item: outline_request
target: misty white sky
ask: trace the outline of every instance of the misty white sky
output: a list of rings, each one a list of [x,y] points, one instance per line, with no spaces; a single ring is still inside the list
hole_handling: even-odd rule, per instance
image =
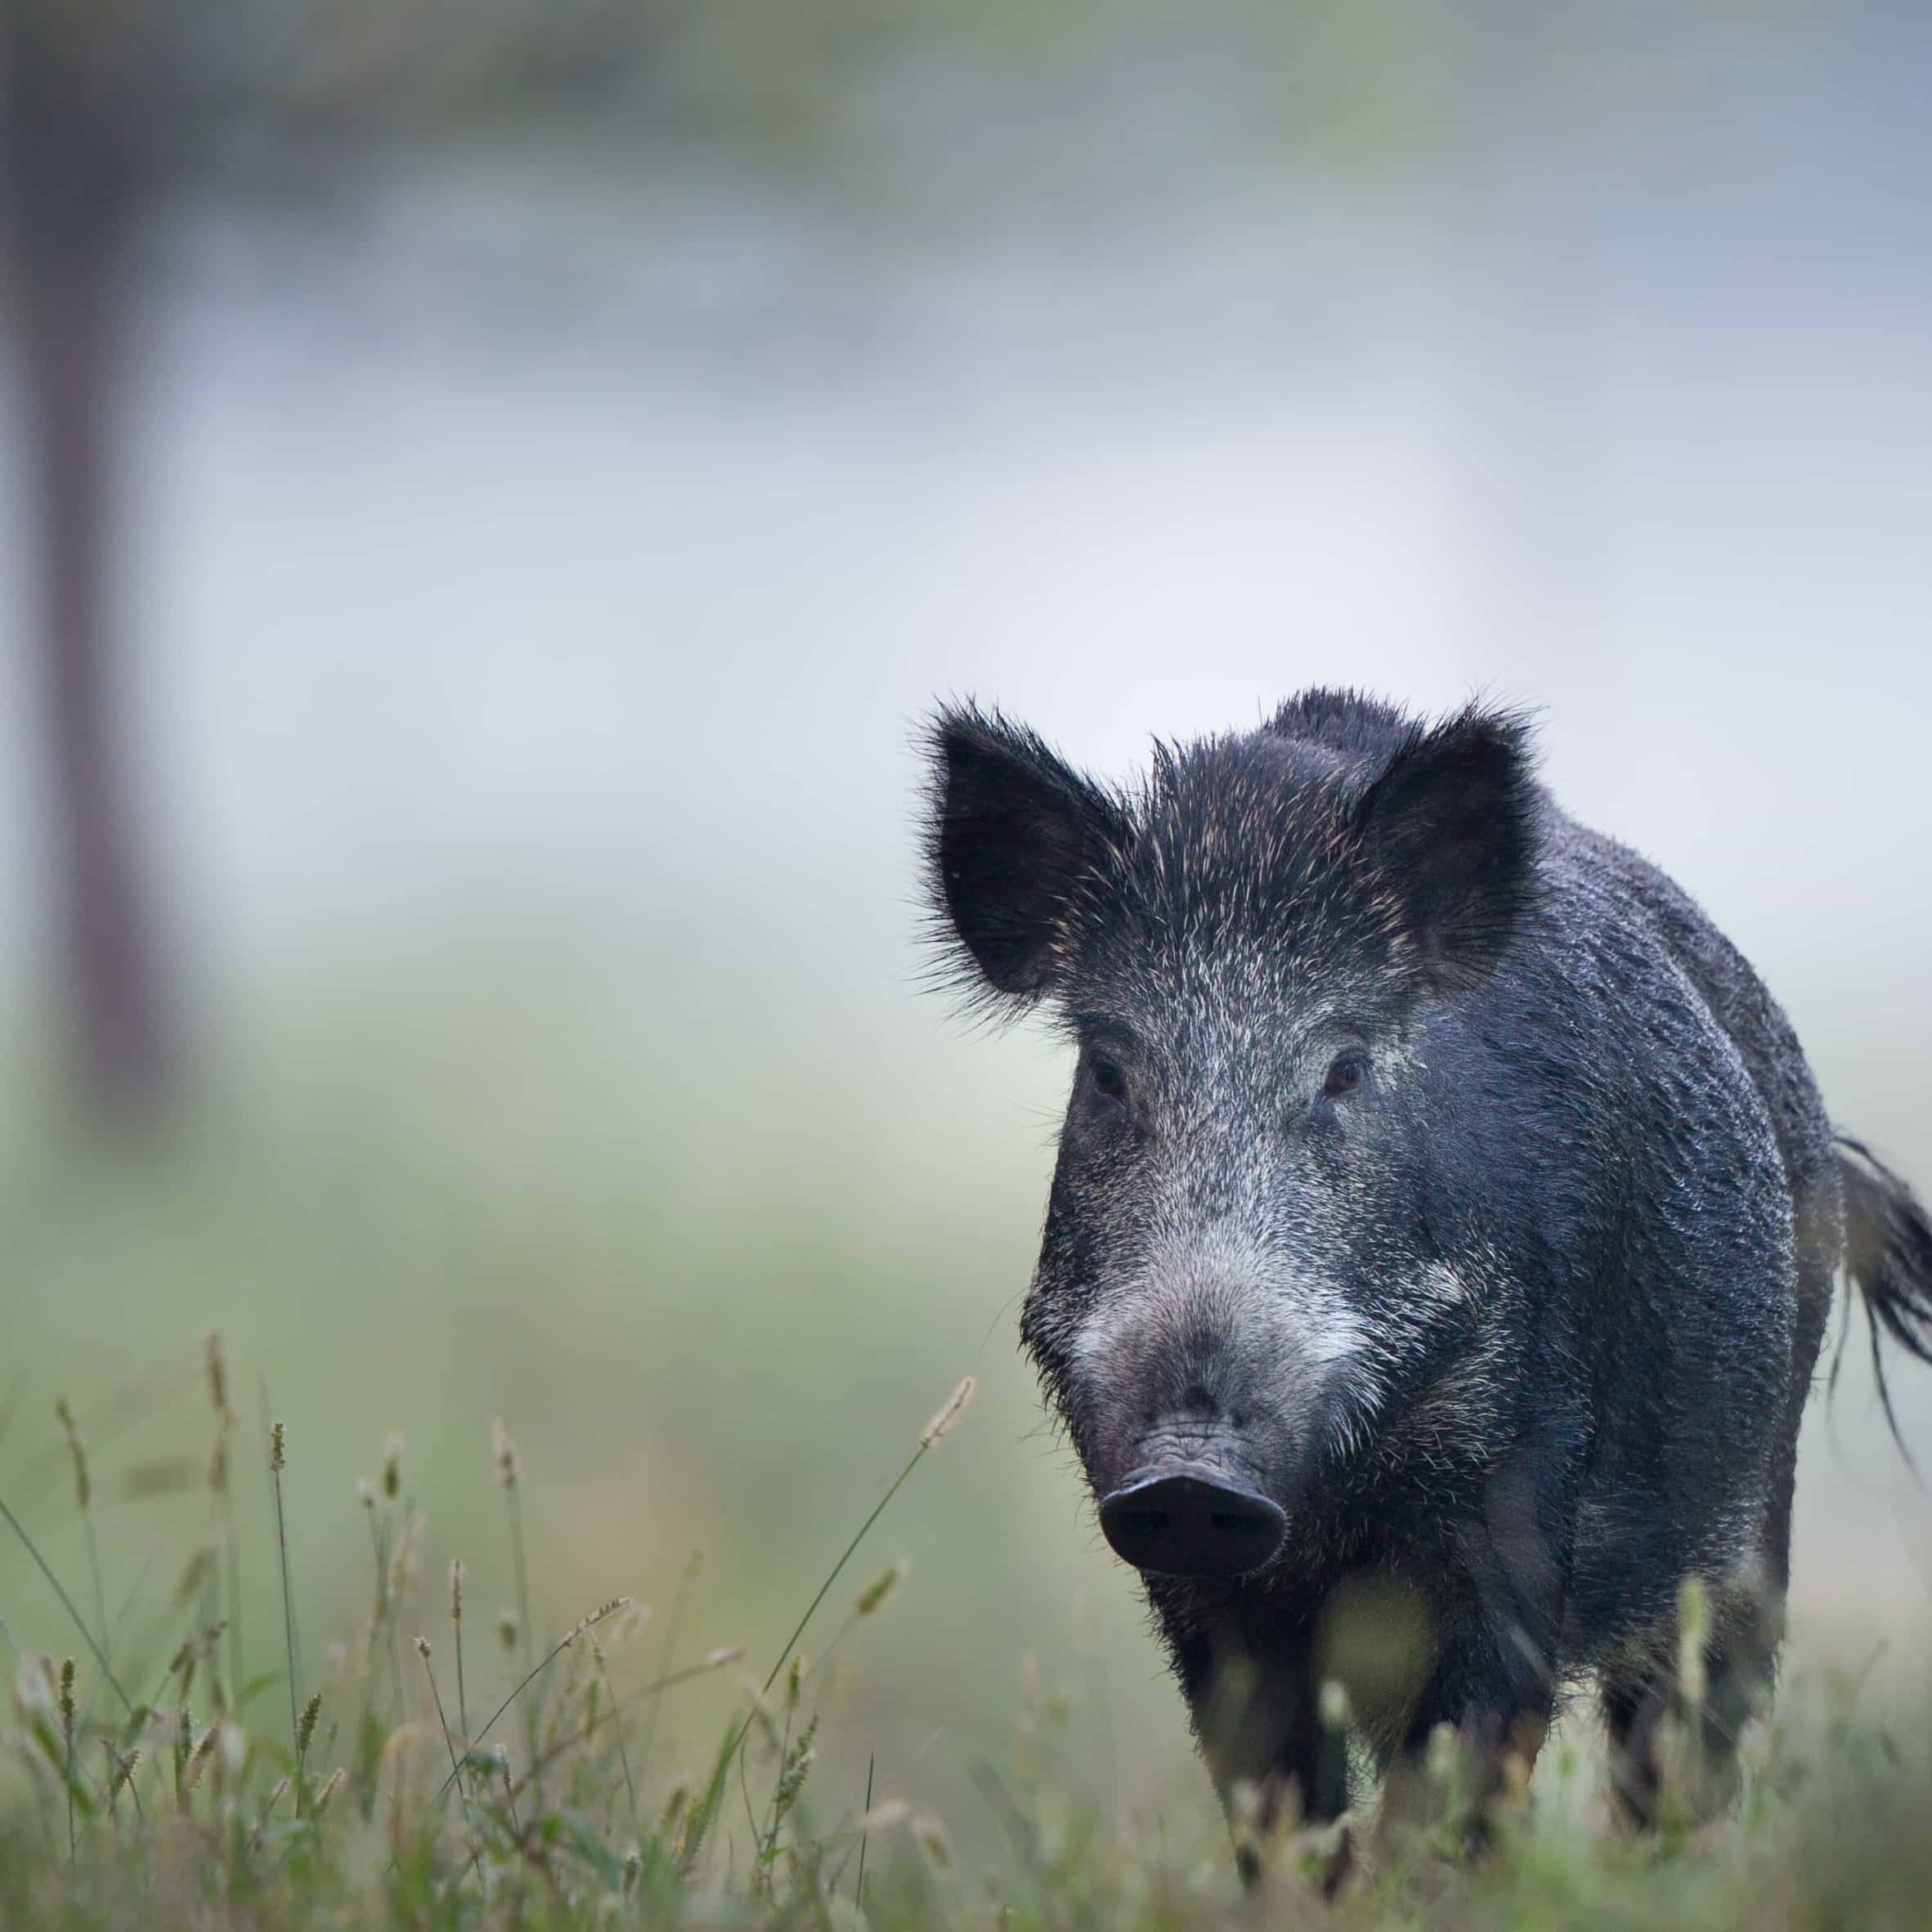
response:
[[[1080,238],[1000,235],[915,252],[860,245],[780,206],[703,198],[616,236],[575,201],[459,176],[375,191],[327,222],[214,208],[184,221],[147,359],[123,603],[143,812],[183,951],[224,965],[537,895],[648,924],[668,904],[756,952],[785,915],[790,970],[816,982],[900,954],[909,928],[912,724],[935,693],[972,693],[1007,706],[1103,771],[1132,763],[1150,737],[1238,725],[1304,682],[1342,679],[1436,707],[1481,690],[1540,707],[1549,778],[1577,810],[1658,856],[1710,902],[1814,1021],[1832,1002],[1912,1024],[1932,897],[1916,889],[1928,823],[1918,750],[1932,719],[1932,559],[1921,525],[1932,477],[1932,297],[1880,276],[1869,292],[1809,277],[1805,262],[1656,265],[1578,249],[1545,265],[1532,245],[1485,252],[1477,280],[1429,254],[1441,235],[1412,210],[1291,212],[1249,193]],[[0,953],[16,984],[35,957],[44,903],[31,697],[15,597],[0,670]]]

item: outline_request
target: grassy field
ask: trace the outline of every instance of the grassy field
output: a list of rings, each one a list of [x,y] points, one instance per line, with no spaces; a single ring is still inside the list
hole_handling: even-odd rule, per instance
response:
[[[1745,1796],[1732,1816],[1694,1828],[1684,1805],[1653,1840],[1634,1840],[1607,1824],[1588,1741],[1561,1733],[1481,1861],[1462,1857],[1461,1769],[1450,1750],[1432,1759],[1428,1818],[1378,1831],[1371,1809],[1347,1822],[1352,1871],[1334,1903],[1322,1897],[1338,1839],[1284,1831],[1260,1847],[1269,1876],[1255,1897],[1236,1885],[1229,1830],[1206,1803],[1204,1778],[1122,1814],[1099,1796],[1076,1720],[1079,1690],[1033,1677],[1004,1721],[1005,1747],[966,1766],[990,1840],[906,1800],[868,1764],[863,1793],[826,1784],[821,1730],[848,1726],[853,1670],[874,1629],[902,1615],[903,1565],[878,1563],[867,1537],[973,1423],[970,1377],[934,1412],[770,1656],[691,1641],[704,1563],[696,1553],[679,1569],[657,1617],[626,1595],[585,1605],[548,1603],[529,1562],[528,1475],[516,1439],[498,1423],[486,1471],[514,1602],[499,1613],[480,1607],[460,1562],[431,1574],[404,1441],[392,1437],[353,1501],[363,1527],[362,1614],[323,1642],[290,1582],[287,1480],[300,1450],[279,1419],[244,1423],[222,1343],[210,1334],[199,1360],[204,1455],[137,1465],[155,1493],[193,1491],[203,1530],[114,1606],[104,1586],[96,1459],[65,1403],[58,1410],[78,1564],[63,1576],[11,1506],[5,1531],[32,1562],[56,1611],[5,1633],[16,1670],[0,1818],[0,1924],[74,1927],[665,1925],[1143,1927],[1322,1921],[1343,1926],[1902,1927],[1932,1924],[1925,1704],[1872,1697],[1867,1669],[1799,1679],[1751,1743]],[[726,1711],[693,1768],[667,1764],[666,1708],[703,1683],[727,1686]],[[240,1617],[264,1565],[280,1617],[244,1656]],[[270,1526],[240,1521],[241,1468],[253,1458],[273,1502]]]

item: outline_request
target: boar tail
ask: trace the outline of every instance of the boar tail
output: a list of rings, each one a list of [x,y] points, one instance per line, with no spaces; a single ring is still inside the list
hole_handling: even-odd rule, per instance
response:
[[[1836,1137],[1845,1209],[1844,1270],[1861,1293],[1867,1320],[1875,1379],[1888,1423],[1901,1448],[1904,1448],[1887,1383],[1880,1344],[1882,1334],[1920,1361],[1932,1363],[1932,1217],[1904,1181],[1854,1139],[1840,1134]]]

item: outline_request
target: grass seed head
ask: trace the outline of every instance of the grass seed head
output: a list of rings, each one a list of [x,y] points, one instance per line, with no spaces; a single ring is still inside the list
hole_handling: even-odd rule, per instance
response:
[[[778,1783],[773,1799],[773,1825],[783,1819],[795,1806],[814,1760],[814,1754],[809,1745],[795,1749]]]
[[[216,1415],[225,1423],[231,1419],[222,1341],[219,1331],[210,1329],[206,1335],[204,1343],[204,1360],[212,1407]]]
[[[271,1423],[269,1467],[271,1473],[278,1474],[285,1468],[285,1427],[284,1422],[278,1419]]]
[[[521,1464],[519,1453],[503,1419],[500,1415],[492,1420],[492,1457],[498,1481],[505,1490],[513,1490],[519,1486],[521,1473]]]
[[[607,1600],[580,1620],[563,1638],[560,1647],[572,1646],[592,1628],[629,1607],[633,1599],[626,1595]]]
[[[956,1426],[976,1392],[977,1382],[975,1376],[969,1374],[962,1378],[946,1402],[931,1418],[919,1439],[921,1450],[930,1447],[940,1440]]]
[[[318,1719],[322,1701],[321,1692],[317,1692],[312,1694],[303,1706],[298,1723],[295,1737],[296,1751],[298,1759],[306,1755],[312,1741]]]
[[[61,1668],[59,1681],[58,1705],[68,1742],[71,1743],[75,1719],[75,1697],[76,1661],[72,1656],[64,1659]]]
[[[401,1470],[405,1446],[405,1438],[400,1432],[392,1432],[386,1440],[382,1467],[381,1486],[383,1497],[392,1500],[399,1495],[401,1485]]]
[[[453,1558],[450,1567],[451,1601],[451,1616],[453,1622],[460,1623],[463,1614],[463,1598],[465,1567],[463,1558]]]
[[[319,1817],[326,1810],[330,1801],[347,1781],[347,1769],[338,1766],[329,1775],[318,1791],[312,1809],[313,1815]]]
[[[694,1796],[693,1781],[688,1773],[679,1773],[672,1779],[660,1813],[659,1834],[662,1836],[670,1832]]]
[[[426,1661],[431,1656],[431,1646],[428,1639],[419,1634],[414,1639],[415,1647],[419,1655]]]
[[[421,1576],[423,1548],[426,1527],[424,1515],[419,1510],[408,1511],[400,1534],[395,1537],[390,1556],[388,1584],[390,1601],[399,1602],[413,1590]]]
[[[861,1618],[872,1616],[881,1609],[902,1579],[909,1566],[903,1558],[890,1565],[854,1599],[854,1614]]]
[[[506,1608],[499,1612],[497,1621],[497,1632],[500,1643],[506,1652],[513,1652],[518,1647],[520,1629],[516,1613]]]
[[[197,1786],[217,1741],[218,1726],[212,1724],[197,1741],[189,1754],[182,1786],[184,1791],[192,1791]]]
[[[78,1506],[83,1513],[90,1509],[92,1489],[90,1467],[84,1439],[78,1430],[72,1410],[65,1396],[56,1401],[55,1411],[65,1435],[74,1467]]]
[[[227,1626],[225,1620],[211,1625],[186,1638],[169,1661],[168,1674],[179,1679],[179,1692],[184,1700],[188,1697],[198,1666],[213,1658],[215,1645]]]

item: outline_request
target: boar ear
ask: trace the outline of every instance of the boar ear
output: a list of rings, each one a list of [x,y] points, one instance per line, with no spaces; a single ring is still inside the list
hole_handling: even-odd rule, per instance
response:
[[[927,843],[930,885],[942,926],[956,936],[975,975],[994,993],[1024,1002],[1048,988],[1074,893],[1124,839],[1119,808],[1099,787],[1069,768],[1033,733],[970,705],[941,708],[930,725],[928,742],[933,764]]]
[[[1392,900],[1409,943],[1418,949],[1429,978],[1445,988],[1473,984],[1486,975],[1528,904],[1533,885],[1537,805],[1522,718],[1471,709],[1429,730],[1418,730],[1372,784],[1356,809],[1357,831],[1380,894]]]

